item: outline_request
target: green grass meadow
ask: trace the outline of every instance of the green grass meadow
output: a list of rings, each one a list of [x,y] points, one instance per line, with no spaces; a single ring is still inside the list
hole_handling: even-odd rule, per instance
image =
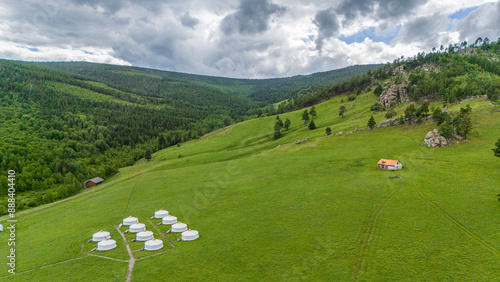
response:
[[[200,233],[200,239],[189,242],[174,242],[174,249],[166,241],[163,250],[154,252],[140,251],[133,253],[136,260],[131,281],[199,280],[323,280],[334,281],[357,280],[379,281],[402,280],[451,280],[500,281],[500,203],[495,195],[500,193],[500,158],[495,158],[491,150],[500,136],[500,114],[482,98],[449,108],[454,111],[469,103],[472,107],[473,128],[468,140],[443,148],[427,148],[423,143],[424,135],[437,126],[431,119],[416,125],[402,125],[369,130],[366,124],[372,114],[379,123],[385,113],[371,113],[369,107],[378,100],[372,93],[364,93],[353,102],[345,102],[347,110],[343,118],[338,116],[341,96],[317,105],[316,130],[309,130],[300,119],[304,110],[280,115],[281,119],[289,118],[293,124],[280,140],[272,140],[275,116],[251,120],[225,128],[196,140],[157,152],[149,162],[142,160],[99,185],[69,199],[19,213],[16,234],[17,276],[9,275],[6,263],[0,264],[0,276],[16,281],[122,281],[126,278],[128,263],[87,255],[96,243],[81,245],[100,229],[111,232],[119,247],[111,251],[91,253],[128,261],[128,253],[115,226],[130,215],[138,217],[157,238],[163,239],[147,220],[162,207]],[[399,159],[405,169],[395,172],[377,170],[377,163],[380,158]],[[4,258],[8,253],[7,239],[10,233],[3,231],[0,235],[0,249]],[[359,130],[349,135],[324,137],[327,125],[333,132]],[[293,141],[310,137],[311,141],[296,146]],[[131,243],[132,250],[142,248],[142,243]],[[395,108],[401,115],[406,103]],[[159,229],[164,232],[169,227],[161,225]],[[177,239],[177,233],[166,238]],[[8,223],[3,217],[4,231]],[[388,178],[397,175],[403,178]]]

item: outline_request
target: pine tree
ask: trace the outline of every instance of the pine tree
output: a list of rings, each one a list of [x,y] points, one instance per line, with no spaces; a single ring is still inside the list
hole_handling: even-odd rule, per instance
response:
[[[164,149],[166,144],[166,141],[163,135],[160,134],[160,135],[158,139],[158,144],[160,149]]]
[[[491,150],[495,151],[494,152],[494,156],[499,157],[500,157],[500,137],[499,139],[496,143],[495,145],[497,147]]]
[[[423,116],[427,116],[427,114],[429,111],[429,103],[430,102],[426,101],[425,102],[424,101],[420,107],[419,111],[425,115]]]
[[[376,122],[373,116],[372,115],[368,122],[367,126],[372,129],[375,127],[376,123]]]
[[[389,119],[397,115],[397,112],[393,109],[391,108],[385,115],[386,118]]]
[[[257,116],[259,119],[262,115],[263,114],[261,109],[259,108],[257,111]]]
[[[414,105],[412,104],[406,108],[405,111],[405,118],[408,120],[410,120],[412,116],[413,116],[416,111],[416,109]]]
[[[314,106],[312,106],[309,112],[309,113],[313,119],[316,118],[317,114],[316,110]]]
[[[149,149],[147,150],[146,150],[145,154],[145,158],[147,161],[151,160],[152,156],[151,157],[151,153]]]
[[[283,123],[279,117],[280,116],[277,116],[277,120],[274,127],[274,139],[279,139],[281,136],[281,130],[283,127]]]
[[[304,125],[306,126],[309,120],[309,114],[307,110],[304,110],[303,114],[302,115],[302,120],[304,120]]]
[[[291,124],[290,120],[287,118],[286,119],[284,125],[285,130],[289,130],[289,128]]]
[[[326,135],[330,135],[332,132],[331,128],[329,127],[327,127],[325,131]]]
[[[346,107],[343,105],[341,105],[339,109],[339,117],[340,115],[343,119],[343,116],[346,111]]]
[[[316,127],[314,121],[315,120],[311,120],[311,121],[308,126],[310,130],[316,129]]]

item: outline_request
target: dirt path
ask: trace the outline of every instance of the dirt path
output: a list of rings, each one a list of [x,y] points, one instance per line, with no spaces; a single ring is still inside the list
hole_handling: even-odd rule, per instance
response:
[[[125,236],[117,226],[116,228],[122,237],[128,253],[130,258],[128,262],[129,262],[126,279],[127,282],[130,282],[132,278],[132,274],[135,263],[135,259],[129,245]]]
[[[128,263],[130,261],[126,260],[123,260],[110,257],[104,256],[94,254],[90,254],[90,253],[87,255],[92,256],[93,256],[106,259],[113,260],[115,261]]]
[[[175,249],[176,248],[174,244],[169,240],[168,239],[165,234],[161,232],[157,226],[149,219],[148,220],[149,222],[158,232],[172,247],[173,248]]]

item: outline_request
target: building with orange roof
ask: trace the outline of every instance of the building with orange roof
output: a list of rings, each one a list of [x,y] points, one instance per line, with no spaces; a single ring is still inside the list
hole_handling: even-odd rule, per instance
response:
[[[380,159],[378,163],[378,169],[387,170],[397,170],[402,169],[402,165],[398,160]]]

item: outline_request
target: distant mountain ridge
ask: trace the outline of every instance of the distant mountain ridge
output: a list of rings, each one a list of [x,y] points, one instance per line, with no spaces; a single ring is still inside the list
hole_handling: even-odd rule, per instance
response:
[[[198,83],[204,86],[214,87],[222,91],[263,103],[273,103],[288,99],[310,91],[312,87],[320,85],[331,85],[356,75],[360,75],[384,65],[380,64],[364,65],[359,65],[323,72],[319,72],[307,75],[299,75],[290,77],[262,79],[249,79],[218,77],[158,70],[145,68],[80,62],[58,62],[56,63],[40,63],[44,66],[76,74],[104,83],[112,85],[119,88],[126,87],[137,91],[141,91],[136,85],[157,81],[170,82],[179,82]],[[122,79],[127,76],[126,80]]]

